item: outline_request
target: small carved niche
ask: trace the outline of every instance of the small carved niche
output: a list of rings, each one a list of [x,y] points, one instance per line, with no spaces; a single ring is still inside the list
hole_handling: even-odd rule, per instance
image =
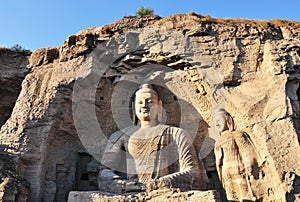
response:
[[[77,156],[76,176],[76,190],[81,191],[85,191],[98,190],[97,183],[97,178],[99,170],[100,165],[99,164],[90,154],[83,152],[79,152]]]

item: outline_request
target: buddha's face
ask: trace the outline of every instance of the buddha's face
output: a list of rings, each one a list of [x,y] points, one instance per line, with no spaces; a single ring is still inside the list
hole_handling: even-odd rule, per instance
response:
[[[158,114],[159,101],[157,96],[153,93],[149,92],[143,92],[139,93],[136,93],[135,104],[135,111],[137,116],[139,120],[144,121],[150,121],[155,120]]]
[[[227,128],[226,116],[225,114],[221,112],[222,113],[218,113],[214,115],[214,125],[219,132],[221,132],[225,131],[228,127]]]

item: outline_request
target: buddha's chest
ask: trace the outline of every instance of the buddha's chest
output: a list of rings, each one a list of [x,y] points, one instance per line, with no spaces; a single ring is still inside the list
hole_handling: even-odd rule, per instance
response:
[[[150,138],[143,138],[133,137],[129,138],[128,145],[128,153],[134,158],[136,158],[140,156],[148,156],[152,155],[158,151],[159,149],[160,151],[161,141],[162,137],[157,135]]]

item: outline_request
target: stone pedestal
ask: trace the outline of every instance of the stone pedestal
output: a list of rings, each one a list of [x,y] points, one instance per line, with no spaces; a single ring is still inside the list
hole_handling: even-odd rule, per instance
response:
[[[108,201],[112,202],[121,201],[156,201],[154,202],[161,201],[178,201],[201,202],[220,202],[220,195],[217,191],[213,190],[205,191],[195,191],[181,192],[176,189],[164,189],[162,190],[156,190],[151,192],[137,193],[127,193],[120,195],[115,195],[111,193],[95,191],[82,192],[80,191],[73,191],[69,193],[68,202],[97,202]]]

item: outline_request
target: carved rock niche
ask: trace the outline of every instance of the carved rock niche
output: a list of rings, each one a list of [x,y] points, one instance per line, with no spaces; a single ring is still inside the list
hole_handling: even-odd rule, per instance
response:
[[[136,124],[137,120],[134,114],[134,93],[142,83],[147,83],[152,84],[153,88],[158,92],[159,96],[163,103],[164,113],[163,119],[166,124],[183,128],[190,134],[194,141],[194,144],[201,162],[201,168],[205,169],[210,179],[209,188],[219,188],[220,184],[217,178],[213,149],[214,139],[209,137],[209,128],[211,124],[211,112],[215,101],[212,101],[210,88],[195,68],[185,60],[179,56],[164,52],[154,53],[142,50],[130,53],[123,56],[114,61],[105,72],[103,72],[95,90],[95,114],[102,133],[99,138],[95,137],[92,142],[82,137],[81,140],[85,148],[100,162],[107,138],[114,132]],[[91,86],[91,81],[96,81],[99,76],[91,76],[81,81],[76,92],[80,92],[80,94],[90,94],[86,90],[85,86]],[[81,127],[86,129],[87,120],[85,116],[77,116],[81,120],[74,121],[78,131],[85,131]],[[209,144],[203,146],[204,141]],[[88,106],[81,103],[83,106]]]
[[[97,120],[102,132],[102,138],[98,139],[98,143],[80,138],[84,146],[93,157],[100,161],[105,144],[105,140],[116,130],[123,129],[136,123],[137,119],[134,114],[134,94],[140,84],[145,83],[152,84],[153,88],[157,91],[163,103],[164,111],[164,120],[166,124],[183,128],[192,136],[200,161],[200,168],[205,170],[209,179],[208,189],[217,190],[221,195],[221,199],[225,198],[224,192],[216,171],[215,162],[215,157],[213,151],[215,140],[219,137],[212,123],[212,112],[215,107],[226,107],[224,93],[224,86],[217,85],[207,82],[204,77],[198,69],[194,67],[183,58],[177,55],[162,52],[154,53],[147,50],[142,50],[126,54],[116,60],[101,74],[101,78],[97,84],[95,100],[95,108]],[[275,184],[277,176],[272,160],[264,159],[266,167],[261,186],[265,186],[262,195],[266,194],[268,198],[276,198],[275,194],[276,188]],[[91,122],[88,120],[78,120],[77,131],[82,131],[79,127],[86,127],[86,122]],[[86,85],[84,79],[79,86],[78,92],[84,93]],[[91,86],[89,82],[96,81],[99,76],[92,77],[87,77],[88,86]],[[262,148],[257,149],[265,155],[268,153]],[[270,193],[263,193],[268,189]]]

